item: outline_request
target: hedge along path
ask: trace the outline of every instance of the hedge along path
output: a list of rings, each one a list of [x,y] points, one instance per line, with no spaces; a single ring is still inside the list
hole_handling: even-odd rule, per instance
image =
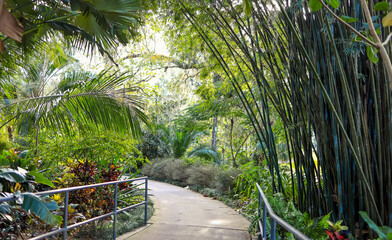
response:
[[[121,236],[117,239],[124,240],[151,240],[155,239],[176,240],[208,239],[209,240],[239,240],[252,239],[247,231],[250,222],[237,212],[219,201],[204,196],[198,193],[180,187],[165,183],[149,180],[149,188],[154,204],[155,211],[147,226]]]

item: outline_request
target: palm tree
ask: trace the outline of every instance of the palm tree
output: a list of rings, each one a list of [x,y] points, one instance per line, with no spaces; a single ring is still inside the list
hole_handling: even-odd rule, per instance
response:
[[[0,128],[14,120],[18,120],[18,125],[28,130],[42,126],[59,128],[68,132],[75,127],[82,129],[92,128],[89,123],[114,130],[124,131],[128,128],[136,137],[140,132],[140,121],[147,122],[147,117],[142,111],[142,104],[137,87],[125,84],[132,76],[108,69],[95,76],[87,74],[76,73],[72,75],[82,84],[75,84],[65,91],[59,86],[53,91],[48,93],[44,92],[44,88],[52,76],[58,69],[48,62],[26,61],[34,52],[40,52],[40,47],[45,50],[55,41],[59,41],[75,48],[91,54],[97,49],[111,58],[108,51],[118,44],[125,44],[137,35],[137,29],[141,22],[142,3],[138,1],[118,0],[111,1],[97,0],[92,1],[76,0],[61,1],[47,0],[40,1],[30,0],[13,1],[9,0],[6,5],[0,7],[9,9],[5,15],[18,20],[24,29],[23,38],[15,37],[11,30],[18,30],[9,22],[3,22],[0,28],[1,51],[0,88],[3,98],[0,104],[2,117]],[[24,73],[22,84],[17,84],[12,76]],[[10,38],[23,43],[18,46]],[[26,66],[22,71],[18,66]],[[8,28],[1,28],[4,24]]]

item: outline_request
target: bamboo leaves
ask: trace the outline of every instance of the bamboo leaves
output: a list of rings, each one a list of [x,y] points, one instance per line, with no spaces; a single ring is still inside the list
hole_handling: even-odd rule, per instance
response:
[[[335,9],[337,9],[340,5],[340,4],[339,0],[326,0],[327,4],[334,8]]]
[[[321,1],[324,1],[322,0],[310,0],[309,3],[309,7],[313,13],[319,10],[323,7],[323,5]],[[339,0],[326,0],[326,3],[333,8],[336,9],[340,6],[340,4]]]
[[[320,0],[310,0],[309,3],[309,7],[311,10],[311,11],[315,12],[321,9],[323,6]]]
[[[366,47],[366,52],[367,56],[371,62],[376,64],[377,62],[378,64],[379,59],[377,55],[378,51],[376,48],[369,46]]]
[[[374,10],[377,11],[389,11],[390,7],[389,3],[387,2],[379,2],[374,5]]]
[[[359,20],[356,18],[351,17],[343,15],[342,14],[341,19],[348,23],[358,22],[357,21]]]

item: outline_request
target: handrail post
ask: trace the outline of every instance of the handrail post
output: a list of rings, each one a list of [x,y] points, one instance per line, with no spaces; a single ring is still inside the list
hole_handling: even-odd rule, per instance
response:
[[[63,240],[66,240],[67,239],[67,228],[68,216],[68,212],[69,196],[69,191],[66,191],[65,194],[64,211],[64,219],[63,217],[64,225],[63,223],[65,230],[66,228],[66,231],[63,232]]]
[[[114,213],[113,217],[114,215],[113,224],[113,240],[116,240],[116,226],[117,210],[117,205],[118,189],[118,183],[115,184],[114,201]]]
[[[262,208],[261,199],[261,195],[258,191],[258,202],[259,200],[258,209],[258,216],[259,222],[258,220],[258,225],[260,225],[261,213],[261,206]],[[263,228],[262,230],[258,236],[258,240],[261,240],[262,239],[262,235],[265,230]],[[262,226],[259,226],[259,230],[260,228]]]
[[[266,239],[267,233],[266,228],[267,224],[266,226],[267,218],[267,210],[265,202],[263,205],[263,224],[262,222],[263,226],[263,239]]]
[[[274,240],[276,239],[276,223],[275,219],[271,218],[271,239]]]
[[[147,217],[148,201],[148,178],[146,178],[145,181],[145,225],[147,225]]]

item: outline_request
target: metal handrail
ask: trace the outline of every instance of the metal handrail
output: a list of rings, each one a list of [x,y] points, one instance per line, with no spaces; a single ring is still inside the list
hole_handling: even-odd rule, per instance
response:
[[[38,196],[45,195],[49,195],[61,193],[65,193],[64,210],[64,219],[63,224],[65,225],[61,228],[29,239],[32,240],[37,240],[42,239],[58,234],[63,233],[63,240],[67,239],[67,232],[72,229],[113,215],[113,239],[116,240],[116,233],[115,229],[116,225],[117,214],[122,212],[136,207],[141,205],[145,205],[145,214],[144,218],[145,222],[145,225],[147,225],[147,217],[148,195],[148,177],[139,177],[141,178],[136,178],[95,184],[65,188],[47,191],[35,193],[34,194]],[[67,226],[68,218],[69,192],[74,191],[91,188],[106,186],[115,184],[114,197],[114,211],[106,214],[102,215],[80,222]],[[145,180],[145,190],[144,201],[121,209],[117,209],[118,184],[137,181],[139,180]],[[13,196],[9,197],[0,198],[0,203],[15,200],[18,198]]]
[[[267,212],[268,212],[271,224],[271,229],[270,233],[271,235],[271,239],[274,240],[276,239],[276,223],[277,223],[289,232],[293,234],[293,236],[297,238],[297,239],[306,240],[311,240],[308,237],[285,221],[275,214],[267,199],[258,183],[256,183],[256,184],[258,191],[258,198],[259,202],[258,213],[258,222],[260,233],[258,236],[258,240],[262,240],[260,239],[266,240],[267,234],[266,230],[267,218]],[[261,224],[261,209],[263,209],[263,221]]]

